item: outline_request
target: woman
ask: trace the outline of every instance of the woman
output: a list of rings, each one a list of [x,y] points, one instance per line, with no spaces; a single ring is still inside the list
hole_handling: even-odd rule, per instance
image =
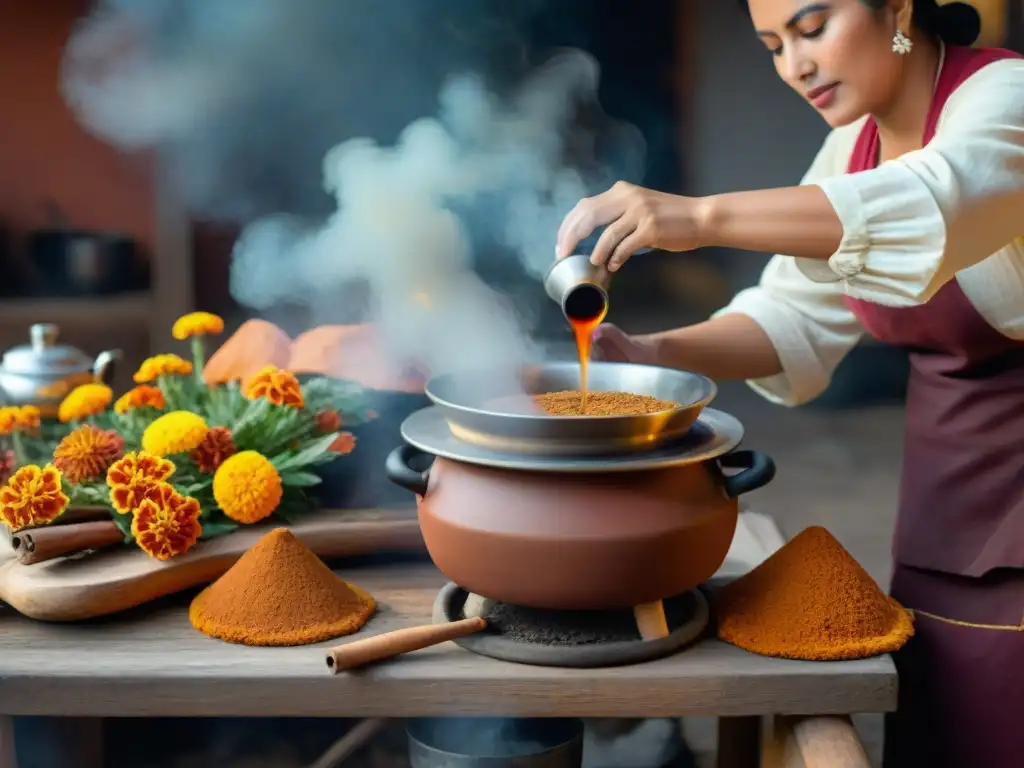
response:
[[[921,0],[748,0],[751,20],[782,78],[803,96],[833,128],[800,186],[698,198],[678,197],[623,184],[580,203],[567,217],[558,235],[557,256],[564,257],[593,230],[606,225],[592,259],[617,270],[641,246],[680,251],[711,245],[784,254],[771,259],[757,287],[745,290],[707,323],[634,338],[610,326],[601,327],[598,342],[607,357],[697,370],[713,378],[744,379],[772,402],[802,404],[824,391],[835,367],[864,332],[909,349],[911,362],[900,507],[894,542],[893,596],[916,613],[916,636],[896,658],[900,674],[900,710],[887,723],[886,764],[999,768],[1024,764],[1024,240],[1024,229],[1024,60],[1009,51],[968,48],[979,32],[979,16],[969,5]]]

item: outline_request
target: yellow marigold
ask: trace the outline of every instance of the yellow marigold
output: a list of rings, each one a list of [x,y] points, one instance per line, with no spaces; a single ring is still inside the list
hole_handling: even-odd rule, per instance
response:
[[[283,493],[282,481],[275,467],[267,458],[255,451],[243,451],[225,460],[216,471],[213,481],[213,494],[218,505],[229,518],[241,523],[254,523],[264,519],[273,513],[280,503]]]
[[[145,359],[133,376],[135,383],[142,384],[152,382],[161,376],[174,375],[191,375],[193,371],[192,363],[174,354],[161,354]]]
[[[17,415],[18,407],[2,407],[0,410],[0,435],[10,435],[15,431],[18,419]]]
[[[157,387],[146,385],[139,385],[128,391],[117,400],[114,405],[115,412],[122,415],[137,408],[144,407],[151,407],[158,410],[166,407],[163,392]]]
[[[168,484],[161,484],[142,500],[133,516],[131,530],[137,545],[151,557],[163,561],[186,552],[195,544],[202,532],[199,502],[193,498],[184,496]]]
[[[108,386],[98,383],[90,383],[78,386],[69,393],[60,404],[58,411],[58,416],[61,422],[66,423],[72,421],[81,420],[104,411],[110,404],[113,398],[112,390]]]
[[[26,431],[39,429],[41,425],[41,410],[35,406],[29,405],[18,408],[15,417],[15,428],[22,431]]]
[[[209,427],[203,418],[196,414],[188,411],[172,411],[156,419],[147,426],[142,435],[142,446],[144,450],[157,456],[165,456],[190,452],[200,444],[209,431]]]
[[[178,340],[184,340],[195,336],[216,335],[222,333],[224,329],[224,322],[222,318],[214,314],[200,311],[187,314],[178,318],[172,326],[172,337]]]
[[[36,465],[26,465],[17,470],[0,490],[0,517],[11,530],[18,530],[30,525],[37,525],[51,523],[63,513],[69,504],[69,499],[62,491],[62,477],[60,471],[51,465],[41,468]]]
[[[170,461],[148,453],[141,452],[130,452],[110,466],[107,472],[107,484],[110,489],[110,498],[113,508],[120,514],[129,514],[135,511],[146,497],[160,487],[175,472],[175,465]]]
[[[276,366],[268,365],[250,379],[245,390],[245,396],[251,400],[263,398],[276,406],[289,406],[299,408],[304,407],[304,396],[300,385],[294,374],[286,370],[280,370]]]
[[[225,460],[236,453],[237,449],[234,443],[230,430],[222,425],[210,429],[200,444],[191,452],[190,457],[193,464],[204,474],[213,474]]]
[[[91,425],[83,425],[63,438],[54,450],[53,457],[53,465],[60,470],[68,481],[76,484],[102,477],[114,462],[122,457],[124,449],[124,439],[114,430],[103,430]]]

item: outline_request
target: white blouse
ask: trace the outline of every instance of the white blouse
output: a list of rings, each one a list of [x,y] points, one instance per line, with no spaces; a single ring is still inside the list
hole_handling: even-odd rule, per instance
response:
[[[826,389],[835,368],[860,339],[864,330],[843,299],[844,295],[888,306],[907,306],[925,303],[947,282],[954,278],[982,317],[1009,338],[1024,339],[1024,229],[1024,59],[993,62],[967,79],[950,97],[942,110],[933,140],[923,148],[859,173],[845,173],[864,120],[831,131],[801,183],[818,185],[827,195],[844,228],[840,247],[827,262],[776,255],[768,263],[758,285],[741,292],[717,314],[742,313],[759,323],[774,344],[784,369],[780,375],[748,382],[755,390],[773,402],[793,406],[812,400]]]

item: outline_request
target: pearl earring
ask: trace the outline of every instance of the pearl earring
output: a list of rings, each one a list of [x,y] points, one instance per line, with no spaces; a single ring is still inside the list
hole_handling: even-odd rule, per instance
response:
[[[905,55],[911,52],[913,45],[913,41],[905,34],[901,30],[897,30],[894,36],[892,47],[893,52],[899,55]]]

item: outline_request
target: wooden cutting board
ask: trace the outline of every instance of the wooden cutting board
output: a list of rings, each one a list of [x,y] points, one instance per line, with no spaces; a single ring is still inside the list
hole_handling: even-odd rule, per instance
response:
[[[201,543],[189,552],[166,562],[157,561],[136,548],[114,547],[76,557],[60,558],[30,565],[18,564],[8,539],[0,540],[0,599],[24,615],[35,619],[53,621],[74,621],[116,613],[167,595],[211,582],[228,570],[258,539],[278,525],[259,524]],[[414,509],[380,509],[376,510],[325,510],[289,528],[320,557],[328,559],[387,551],[422,551],[424,547]]]

